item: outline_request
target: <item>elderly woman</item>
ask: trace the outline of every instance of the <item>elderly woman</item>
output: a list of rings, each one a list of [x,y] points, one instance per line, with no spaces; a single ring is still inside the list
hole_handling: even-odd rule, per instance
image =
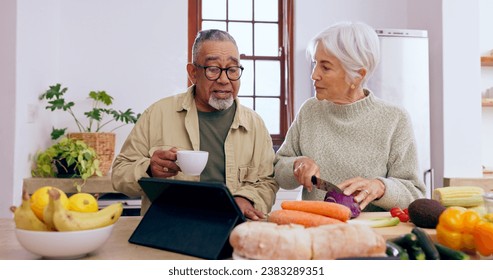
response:
[[[353,195],[355,201],[365,211],[384,211],[394,207],[407,208],[410,203],[416,199],[424,197],[425,186],[418,173],[418,163],[416,145],[410,118],[404,109],[384,102],[364,86],[379,62],[379,41],[374,29],[363,23],[342,22],[329,27],[317,35],[311,42],[308,50],[313,62],[312,80],[316,93],[316,97],[308,99],[301,107],[289,130],[285,141],[276,154],[275,167],[275,178],[281,188],[290,189],[303,185],[302,196],[303,200],[324,200],[326,192],[313,187],[311,179],[313,175],[330,181],[338,186],[347,195]]]

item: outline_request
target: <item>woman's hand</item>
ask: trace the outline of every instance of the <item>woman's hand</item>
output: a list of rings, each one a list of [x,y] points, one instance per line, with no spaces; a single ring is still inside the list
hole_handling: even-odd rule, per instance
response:
[[[293,173],[295,177],[299,184],[304,186],[311,193],[313,186],[311,179],[313,175],[320,177],[320,167],[316,164],[314,160],[308,157],[302,157],[294,161],[293,166]]]
[[[375,179],[368,179],[360,177],[356,177],[345,181],[337,186],[342,189],[345,195],[353,195],[355,202],[360,203],[360,209],[362,210],[372,201],[378,199],[384,195],[385,191],[385,186],[381,180]]]
[[[153,154],[150,160],[150,169],[153,177],[157,177],[166,178],[174,176],[181,170],[179,166],[175,163],[177,156],[177,148],[174,147],[168,150],[156,150]]]

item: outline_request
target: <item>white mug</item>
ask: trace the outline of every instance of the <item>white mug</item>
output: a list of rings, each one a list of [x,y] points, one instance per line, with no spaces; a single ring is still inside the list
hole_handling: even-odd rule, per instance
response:
[[[190,176],[197,176],[201,174],[206,165],[208,158],[209,153],[206,151],[182,150],[178,150],[177,153],[177,159],[176,163],[184,174]]]

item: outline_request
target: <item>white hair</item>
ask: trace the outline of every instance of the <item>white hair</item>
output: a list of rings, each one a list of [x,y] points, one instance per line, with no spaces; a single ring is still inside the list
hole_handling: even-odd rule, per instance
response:
[[[339,59],[349,79],[348,83],[353,83],[356,78],[361,76],[357,71],[363,68],[367,71],[366,76],[361,80],[361,84],[364,86],[369,78],[373,73],[380,59],[380,51],[379,40],[375,30],[367,24],[360,22],[340,22],[328,27],[313,38],[310,43],[307,51],[313,60],[317,45],[323,46],[325,50]]]

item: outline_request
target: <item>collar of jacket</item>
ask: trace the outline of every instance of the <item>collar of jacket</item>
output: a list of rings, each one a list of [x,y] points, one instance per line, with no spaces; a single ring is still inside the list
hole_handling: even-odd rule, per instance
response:
[[[234,119],[231,128],[236,129],[242,127],[248,131],[251,129],[253,123],[248,121],[250,119],[247,114],[249,109],[244,107],[240,104],[239,98],[235,98],[235,102],[237,105]],[[196,111],[196,106],[194,98],[195,86],[194,84],[188,88],[186,93],[183,95],[181,95],[183,101],[177,103],[178,105],[176,109],[178,112],[184,110],[188,111],[195,109]]]

